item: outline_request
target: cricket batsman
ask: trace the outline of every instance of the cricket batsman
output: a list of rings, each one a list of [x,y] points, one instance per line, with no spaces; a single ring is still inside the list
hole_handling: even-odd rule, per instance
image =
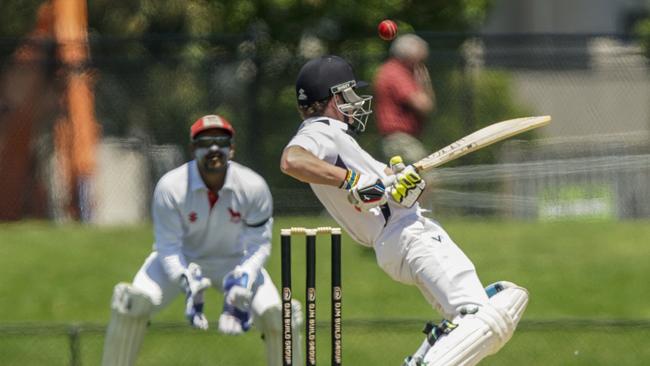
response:
[[[496,353],[512,336],[528,302],[528,291],[510,282],[502,281],[488,287],[487,293],[479,279],[474,265],[437,222],[423,216],[417,201],[426,185],[412,165],[405,166],[399,157],[392,158],[389,166],[376,160],[360,147],[355,137],[364,130],[368,116],[372,113],[370,106],[372,96],[357,95],[357,88],[367,85],[355,78],[351,65],[341,57],[330,55],[310,60],[301,69],[296,80],[296,93],[298,108],[303,121],[295,135],[284,149],[281,160],[281,170],[296,179],[309,184],[317,197],[334,219],[360,244],[374,249],[378,264],[393,280],[417,286],[427,301],[446,318],[441,324],[427,328],[427,335],[416,352],[404,361],[404,365],[413,366],[419,365],[438,366],[475,365],[486,356]],[[387,185],[383,182],[395,182]]]
[[[233,161],[235,130],[226,119],[217,115],[207,115],[197,120],[191,127],[190,138],[194,160],[177,167],[163,176],[156,185],[152,206],[152,214],[155,238],[154,249],[135,276],[132,283],[120,283],[115,287],[111,303],[112,313],[106,335],[102,366],[130,366],[135,364],[149,318],[181,294],[187,302],[184,315],[191,327],[207,330],[209,325],[204,312],[204,291],[211,287],[224,293],[223,308],[218,321],[218,330],[224,334],[237,335],[246,332],[254,324],[262,333],[266,350],[267,366],[280,366],[282,357],[281,322],[281,301],[277,290],[264,266],[271,251],[272,225],[272,196],[264,179],[252,170]],[[299,302],[293,302],[295,334],[299,335],[302,318]],[[301,366],[300,342],[296,342],[294,349],[294,365]]]

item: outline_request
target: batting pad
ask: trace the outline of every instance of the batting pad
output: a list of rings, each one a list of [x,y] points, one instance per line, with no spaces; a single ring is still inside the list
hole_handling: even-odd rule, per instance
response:
[[[487,356],[496,353],[512,336],[528,302],[528,292],[524,289],[513,284],[513,286],[504,289],[489,299],[488,304],[479,308],[475,314],[469,314],[458,317],[452,321],[459,326],[445,336],[440,338],[427,353],[424,360],[428,366],[471,366],[475,365]]]
[[[120,283],[115,286],[111,304],[111,319],[108,326],[106,334],[102,362],[102,366],[130,366],[134,365],[143,340],[149,318],[153,305],[149,297],[137,290],[127,283]]]
[[[262,315],[258,326],[263,334],[266,348],[267,366],[281,366],[283,354],[282,349],[284,343],[282,337],[281,326],[282,326],[280,309],[274,308],[270,308]],[[303,361],[301,345],[302,343],[300,334],[303,325],[302,308],[300,303],[293,298],[291,302],[292,308],[292,331],[293,335],[292,342],[292,366],[303,366]]]
[[[302,343],[301,330],[304,323],[301,304],[296,299],[292,299],[291,303],[292,307],[292,325],[293,333],[292,356],[292,360],[293,366],[303,366]]]

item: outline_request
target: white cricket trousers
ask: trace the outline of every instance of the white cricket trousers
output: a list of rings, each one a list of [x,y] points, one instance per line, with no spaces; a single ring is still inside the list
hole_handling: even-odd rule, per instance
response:
[[[133,286],[150,297],[154,305],[154,313],[160,311],[179,295],[181,291],[179,284],[170,280],[163,268],[157,252],[153,252],[145,261],[133,280]],[[254,317],[258,317],[271,307],[281,308],[281,302],[277,289],[273,283],[270,276],[263,267],[258,279],[253,287],[253,297],[251,305],[251,309]],[[212,282],[212,287],[222,293],[222,283],[224,276],[239,263],[240,258],[229,258],[209,261],[196,261],[201,267],[202,275],[209,278]],[[209,308],[216,308],[221,311],[222,304],[206,304],[205,313],[215,313]]]
[[[407,284],[416,285],[429,303],[447,319],[452,319],[459,314],[462,308],[467,305],[482,305],[488,302],[488,298],[476,272],[475,266],[465,254],[451,239],[441,226],[430,219],[415,214],[389,223],[374,245],[377,263],[394,280]]]

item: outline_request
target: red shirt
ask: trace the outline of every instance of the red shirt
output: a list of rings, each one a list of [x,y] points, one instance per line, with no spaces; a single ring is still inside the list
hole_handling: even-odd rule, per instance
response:
[[[418,113],[407,104],[408,96],[415,92],[421,90],[421,86],[416,81],[412,70],[396,59],[390,59],[378,69],[374,82],[375,106],[377,125],[380,134],[385,135],[397,132],[404,132],[412,135],[417,136],[421,133],[423,121]]]

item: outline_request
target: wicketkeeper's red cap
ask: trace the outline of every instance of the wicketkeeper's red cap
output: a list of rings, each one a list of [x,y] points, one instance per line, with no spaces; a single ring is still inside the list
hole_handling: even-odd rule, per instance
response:
[[[190,131],[190,135],[191,139],[194,139],[196,135],[204,131],[212,129],[222,129],[234,137],[235,131],[229,121],[222,117],[217,115],[207,115],[202,117],[195,121],[191,127]]]

